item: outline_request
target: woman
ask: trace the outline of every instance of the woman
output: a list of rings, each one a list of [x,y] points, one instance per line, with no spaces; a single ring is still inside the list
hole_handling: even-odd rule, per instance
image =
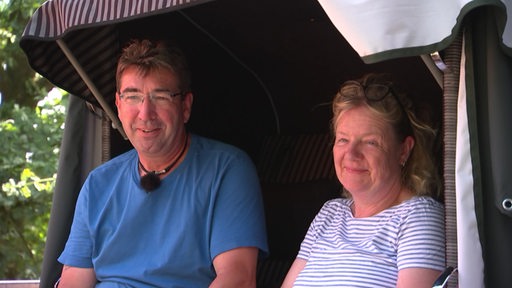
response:
[[[439,178],[429,152],[435,132],[416,118],[412,112],[409,101],[403,97],[385,74],[370,74],[357,81],[348,81],[342,85],[333,102],[333,118],[332,123],[335,140],[333,147],[333,156],[336,173],[347,197],[331,200],[325,203],[311,224],[300,250],[285,279],[282,287],[430,287],[444,268],[445,260],[444,218],[442,205],[433,199],[440,190]]]

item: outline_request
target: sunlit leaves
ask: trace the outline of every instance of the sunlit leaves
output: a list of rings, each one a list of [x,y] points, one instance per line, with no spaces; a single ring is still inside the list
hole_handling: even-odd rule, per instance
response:
[[[0,0],[0,141],[1,145],[0,154],[0,279],[35,279],[39,278],[50,210],[61,137],[64,123],[64,105],[61,98],[48,97],[47,103],[37,103],[44,98],[52,85],[31,69],[26,57],[20,48],[19,43],[23,30],[32,14],[45,0]]]
[[[65,100],[60,91],[55,89],[50,92],[44,99],[38,102],[36,108],[32,108],[6,103],[0,107],[0,114],[5,119],[0,121],[0,137],[4,146],[0,150],[0,248],[0,279],[35,279],[39,278],[47,227],[51,205],[52,195],[55,184],[59,149],[64,125],[65,113]]]

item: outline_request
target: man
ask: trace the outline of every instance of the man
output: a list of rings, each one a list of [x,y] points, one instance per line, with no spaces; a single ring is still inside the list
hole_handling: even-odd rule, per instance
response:
[[[262,202],[258,178],[250,158],[243,152],[235,147],[188,133],[185,126],[190,117],[193,99],[188,68],[181,52],[160,42],[133,40],[123,51],[118,64],[116,76],[117,87],[116,100],[119,118],[134,149],[115,158],[95,169],[85,182],[79,196],[69,239],[59,261],[64,264],[59,287],[255,287],[257,258],[260,252],[268,252]]]

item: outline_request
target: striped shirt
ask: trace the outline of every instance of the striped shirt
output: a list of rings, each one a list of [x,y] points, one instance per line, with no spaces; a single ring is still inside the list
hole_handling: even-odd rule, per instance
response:
[[[414,197],[373,216],[364,218],[354,218],[350,208],[353,200],[339,198],[326,202],[311,224],[306,236],[301,245],[298,258],[307,260],[306,266],[297,277],[293,287],[396,287],[398,271],[405,268],[428,268],[442,271],[445,266],[445,251],[444,210],[442,205],[429,197]]]

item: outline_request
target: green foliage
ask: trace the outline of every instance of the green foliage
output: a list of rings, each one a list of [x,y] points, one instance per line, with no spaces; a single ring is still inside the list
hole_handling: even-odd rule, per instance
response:
[[[0,268],[0,279],[35,279],[39,278],[43,255],[47,227],[56,177],[59,150],[65,119],[65,106],[61,92],[54,88],[43,100],[39,101],[35,109],[21,106],[17,104],[5,103],[0,108],[0,114],[4,120],[0,121],[0,137],[4,146],[0,150],[0,183],[2,183],[0,194]],[[9,118],[3,117],[10,114]]]
[[[42,87],[47,91],[51,89],[52,85],[46,80],[32,70],[28,63],[27,58],[19,46],[19,41],[25,27],[33,13],[45,0],[0,0],[0,95],[4,102],[11,102],[26,106],[34,107],[43,94],[39,94]]]
[[[45,0],[0,0],[0,139],[2,146],[0,155],[0,279],[35,279],[39,278],[54,185],[56,177],[58,155],[64,120],[64,104],[60,95],[53,92],[46,97],[47,93],[52,87],[50,83],[32,70],[29,65],[26,57],[18,45],[25,26],[33,13]]]

